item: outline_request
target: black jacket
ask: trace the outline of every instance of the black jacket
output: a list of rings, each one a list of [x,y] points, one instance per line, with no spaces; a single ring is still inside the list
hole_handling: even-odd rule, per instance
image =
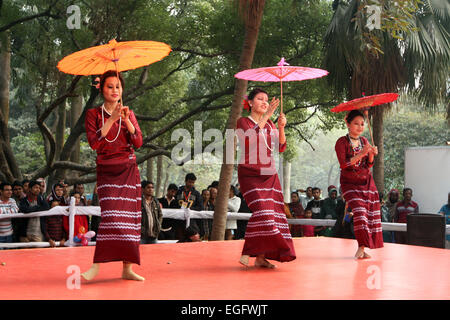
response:
[[[19,212],[24,213],[29,213],[42,211],[46,211],[50,209],[50,207],[48,203],[44,198],[42,195],[38,195],[37,198],[37,205],[32,206],[29,201],[27,197],[22,198],[19,203]],[[28,224],[28,219],[24,218],[20,218],[20,219],[17,226],[17,230],[20,237],[26,237],[26,235]],[[41,216],[41,222],[43,219],[42,218]],[[42,223],[41,225],[41,230],[42,228]]]

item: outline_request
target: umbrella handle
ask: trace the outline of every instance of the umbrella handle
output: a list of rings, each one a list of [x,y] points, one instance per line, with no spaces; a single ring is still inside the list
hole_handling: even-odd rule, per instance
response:
[[[368,127],[372,143],[372,146],[374,146],[374,141],[371,127],[370,122],[370,120],[368,116],[368,111],[365,111],[364,113],[366,117],[368,125]]]
[[[281,103],[280,116],[283,112],[283,92],[282,85],[282,81],[280,78],[281,93]]]

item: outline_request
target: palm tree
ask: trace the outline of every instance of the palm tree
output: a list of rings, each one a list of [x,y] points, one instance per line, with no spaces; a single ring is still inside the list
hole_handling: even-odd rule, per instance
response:
[[[325,54],[324,67],[330,72],[328,79],[339,94],[346,94],[348,99],[360,98],[363,92],[367,95],[389,92],[397,92],[402,90],[414,95],[429,108],[435,107],[438,101],[448,95],[447,91],[450,51],[449,47],[450,37],[448,32],[450,20],[450,6],[447,1],[433,0],[426,0],[421,3],[418,10],[408,19],[409,25],[409,32],[404,32],[403,39],[395,38],[389,31],[374,30],[372,35],[377,36],[382,54],[375,55],[366,48],[364,41],[363,33],[368,31],[354,18],[361,14],[361,0],[335,0],[333,4],[334,14],[326,34],[324,46]],[[374,143],[378,146],[379,154],[375,161],[374,168],[374,179],[379,191],[384,192],[384,159],[383,136],[383,119],[386,108],[382,107],[375,107],[369,112],[373,122]],[[386,1],[386,7],[391,2]]]
[[[251,68],[257,41],[265,4],[265,0],[239,0],[239,4],[240,10],[243,15],[245,26],[245,35],[239,63],[239,71]],[[228,200],[231,181],[234,168],[234,164],[227,163],[226,159],[233,158],[234,160],[234,150],[226,150],[226,147],[223,156],[223,162],[220,173],[218,192],[215,204],[214,216],[211,240],[223,240],[224,238],[228,207]],[[237,121],[241,115],[242,111],[242,103],[247,87],[247,80],[236,79],[231,109],[226,128],[229,129],[236,129]],[[233,155],[228,155],[228,151],[232,151]]]

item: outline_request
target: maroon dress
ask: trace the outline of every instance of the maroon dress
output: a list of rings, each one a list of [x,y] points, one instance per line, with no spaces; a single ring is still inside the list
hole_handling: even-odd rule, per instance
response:
[[[98,229],[94,259],[94,263],[117,261],[123,261],[140,264],[140,257],[139,250],[141,223],[141,191],[140,178],[133,147],[138,148],[143,144],[142,134],[133,111],[130,111],[129,119],[136,129],[134,134],[129,133],[123,121],[119,132],[119,120],[113,124],[106,137],[101,137],[101,128],[110,116],[101,106],[87,111],[85,123],[87,138],[92,149],[97,150],[97,185],[99,202],[101,210],[101,221]]]
[[[351,209],[353,214],[354,233],[359,247],[364,246],[372,249],[383,247],[383,239],[382,232],[379,195],[370,169],[374,163],[369,163],[368,154],[354,165],[350,165],[350,159],[362,151],[364,145],[369,143],[365,137],[360,137],[360,146],[357,148],[353,148],[348,135],[338,138],[335,149],[341,170],[340,181],[343,198]]]
[[[240,142],[241,158],[238,167],[238,179],[241,191],[245,200],[253,214],[248,221],[242,255],[256,256],[264,254],[266,259],[276,260],[282,262],[294,260],[296,256],[284,209],[284,201],[280,183],[275,168],[273,155],[275,143],[281,153],[285,150],[287,144],[279,145],[278,140],[278,130],[270,119],[263,130],[250,118],[243,117],[238,120],[236,132]]]

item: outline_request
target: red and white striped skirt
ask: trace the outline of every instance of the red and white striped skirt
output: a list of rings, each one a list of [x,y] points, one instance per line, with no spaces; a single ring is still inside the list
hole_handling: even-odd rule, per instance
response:
[[[113,261],[124,261],[132,263],[140,264],[140,259],[139,246],[141,234],[141,188],[139,171],[134,156],[130,156],[130,159],[122,159],[119,163],[97,164],[97,184],[98,194],[101,211],[101,218],[96,239],[96,247],[94,257],[94,263],[108,262]]]
[[[374,182],[372,175],[370,175],[368,180],[367,185],[358,185],[345,183],[341,183],[341,188],[343,193],[343,197],[347,203],[353,214],[354,233],[359,247],[363,246],[373,249],[383,247],[383,239],[381,223],[381,219],[379,195]]]
[[[242,255],[256,256],[264,254],[265,258],[282,262],[293,261],[296,257],[292,239],[284,210],[284,205],[283,196],[280,183],[277,174],[271,175],[255,175],[253,170],[243,167],[239,167],[238,172],[238,178],[241,191],[246,202],[253,214],[248,221]]]

